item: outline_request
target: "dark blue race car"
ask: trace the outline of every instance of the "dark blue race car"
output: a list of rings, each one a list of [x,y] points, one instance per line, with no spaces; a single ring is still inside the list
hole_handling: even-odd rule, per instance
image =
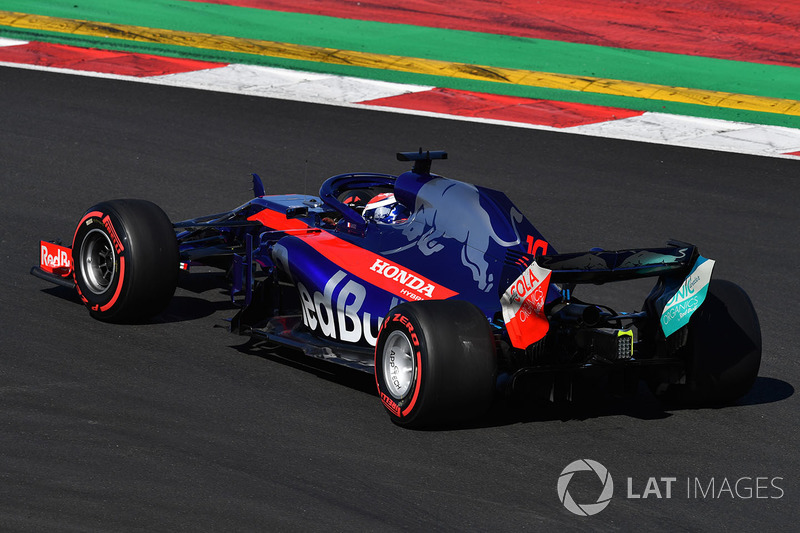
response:
[[[546,397],[569,396],[572,381],[584,375],[600,375],[631,384],[644,378],[658,397],[685,404],[722,404],[735,401],[752,387],[760,366],[761,340],[758,318],[747,294],[734,283],[712,279],[714,261],[701,256],[694,245],[674,241],[661,248],[559,254],[504,193],[431,174],[431,160],[447,158],[445,151],[399,152],[400,161],[413,161],[413,169],[398,176],[372,173],[339,174],[324,181],[318,195],[266,195],[260,177],[253,175],[255,198],[234,210],[174,223],[155,204],[141,200],[112,200],[91,207],[79,222],[70,247],[42,240],[39,266],[32,269],[32,274],[75,289],[93,317],[110,322],[140,322],[160,313],[174,295],[180,269],[191,272],[194,265],[214,266],[230,278],[232,298],[241,308],[232,321],[232,330],[302,350],[308,355],[374,373],[379,395],[392,420],[401,425],[425,426],[474,417],[485,411],[498,391],[512,391],[523,381],[531,382]],[[577,285],[607,283],[652,276],[656,283],[638,311],[618,312],[605,305],[583,302],[574,296]]]

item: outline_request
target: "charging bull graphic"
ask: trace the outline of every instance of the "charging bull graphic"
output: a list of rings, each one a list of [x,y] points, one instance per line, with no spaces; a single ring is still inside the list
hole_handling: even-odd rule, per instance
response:
[[[494,281],[492,274],[488,273],[489,264],[485,258],[491,241],[503,247],[509,247],[521,243],[515,224],[513,228],[515,240],[507,241],[500,237],[494,229],[490,215],[480,203],[480,193],[474,185],[440,178],[435,178],[422,185],[417,193],[413,213],[402,233],[409,241],[409,245],[383,253],[387,254],[396,253],[416,246],[424,255],[429,256],[444,249],[443,239],[452,239],[461,244],[461,260],[463,265],[470,269],[479,289],[487,292],[492,289]],[[512,222],[520,223],[524,216],[513,206],[510,213]]]

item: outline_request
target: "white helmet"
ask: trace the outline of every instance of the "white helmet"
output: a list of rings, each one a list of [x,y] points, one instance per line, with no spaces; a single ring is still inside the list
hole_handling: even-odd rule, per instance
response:
[[[380,193],[369,201],[364,208],[363,215],[366,220],[372,219],[378,222],[389,224],[401,222],[405,221],[408,217],[409,213],[407,209],[395,199],[394,193]]]

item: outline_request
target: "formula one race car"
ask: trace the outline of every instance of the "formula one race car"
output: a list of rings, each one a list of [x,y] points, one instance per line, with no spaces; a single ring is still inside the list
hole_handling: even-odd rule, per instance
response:
[[[701,256],[694,245],[672,241],[659,248],[558,254],[504,193],[431,174],[431,160],[447,158],[445,151],[399,152],[400,161],[413,161],[413,169],[398,176],[372,173],[339,174],[324,181],[318,195],[266,195],[261,179],[253,174],[254,199],[231,211],[172,223],[160,208],[144,200],[114,200],[93,205],[77,224],[71,247],[41,241],[39,266],[32,269],[34,275],[75,289],[93,317],[110,322],[144,321],[162,311],[175,293],[179,272],[201,264],[220,268],[230,279],[231,297],[241,308],[231,321],[233,331],[303,350],[308,355],[374,373],[380,398],[394,423],[420,427],[474,417],[487,409],[497,391],[513,391],[523,377],[533,377],[545,397],[568,396],[572,380],[589,371],[635,383],[644,378],[658,397],[685,404],[721,404],[735,401],[752,387],[760,366],[761,337],[758,319],[747,293],[731,282],[712,279],[714,261]],[[637,312],[617,312],[605,305],[584,302],[573,296],[577,285],[609,283],[652,276],[656,283]]]

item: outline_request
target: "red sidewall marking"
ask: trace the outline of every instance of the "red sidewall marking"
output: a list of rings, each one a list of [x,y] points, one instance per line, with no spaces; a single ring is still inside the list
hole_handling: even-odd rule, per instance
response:
[[[403,410],[402,414],[405,418],[413,409],[418,399],[421,387],[422,374],[421,369],[422,362],[421,359],[421,351],[417,349],[416,354],[416,376],[414,393],[412,397],[411,401],[407,407]]]
[[[102,313],[109,309],[115,304],[119,297],[125,280],[125,258],[120,256],[119,258],[120,262],[120,271],[116,290],[112,298],[108,303],[104,305],[99,309]]]
[[[419,397],[422,379],[422,369],[421,350],[419,340],[414,328],[406,316],[396,312],[392,318],[392,322],[399,322],[406,330],[412,342],[416,360],[416,371],[414,392],[408,405],[402,411],[401,416],[406,417],[414,408]]]
[[[86,214],[77,225],[73,238],[72,250],[76,250],[76,237],[81,227],[91,218],[97,218],[107,231],[111,230],[116,237],[117,233],[108,215],[100,211],[93,211]],[[120,264],[120,274],[115,292],[110,301],[99,307],[94,305],[93,310],[98,310],[103,312],[111,308],[117,301],[121,293],[125,278],[125,257],[119,256]],[[73,256],[73,281],[80,297],[84,304],[89,304],[88,300],[81,291],[78,283],[75,265],[76,261]]]
[[[104,213],[97,211],[93,211],[86,214],[77,225],[73,237],[72,249],[74,250],[76,244],[75,239],[80,228],[88,219],[93,218],[98,218],[102,220]]]
[[[415,347],[416,369],[416,375],[415,386],[413,394],[409,404],[403,409],[390,397],[382,390],[381,384],[382,376],[378,374],[382,372],[382,365],[378,365],[378,349],[383,347],[380,341],[376,347],[374,363],[376,386],[383,404],[391,413],[399,418],[407,417],[414,407],[418,400],[421,387],[421,367],[422,363],[418,337],[413,327],[410,323],[407,316],[395,312],[393,315],[387,316],[378,335],[379,339],[383,330],[391,322],[399,322],[407,331]]]
[[[93,211],[86,214],[77,225],[73,237],[72,246],[72,250],[76,251],[76,238],[79,230],[88,219],[93,218],[103,219],[104,213],[97,211]],[[79,296],[83,303],[88,305],[88,299],[83,294],[80,289],[80,286],[77,279],[77,268],[75,268],[77,264],[77,258],[73,257],[73,280]]]

